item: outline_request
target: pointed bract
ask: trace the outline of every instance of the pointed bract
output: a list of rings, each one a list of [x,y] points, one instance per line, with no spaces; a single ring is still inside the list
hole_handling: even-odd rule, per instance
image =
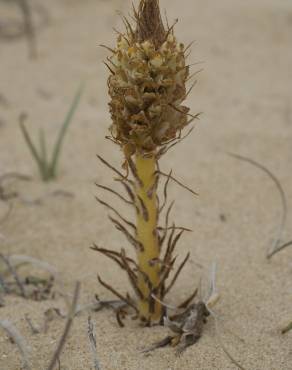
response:
[[[109,93],[111,100],[109,104],[112,121],[110,129],[113,139],[122,146],[128,158],[135,153],[147,154],[152,153],[160,146],[175,138],[188,123],[188,116],[189,108],[185,107],[182,103],[186,97],[186,84],[189,74],[189,69],[185,61],[184,45],[178,42],[173,34],[173,29],[165,31],[162,21],[157,0],[142,0],[138,10],[135,14],[136,25],[132,28],[128,21],[123,19],[126,26],[126,35],[119,34],[116,47],[109,59],[111,63],[111,74],[108,80]]]

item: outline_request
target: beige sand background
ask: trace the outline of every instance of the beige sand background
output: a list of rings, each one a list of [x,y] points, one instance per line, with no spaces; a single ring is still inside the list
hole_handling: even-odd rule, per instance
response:
[[[177,177],[197,190],[201,196],[196,199],[172,183],[170,197],[176,199],[175,221],[195,230],[185,236],[180,246],[181,258],[190,250],[192,257],[168,301],[174,305],[183,299],[198,282],[202,273],[197,264],[201,264],[207,271],[213,260],[218,263],[218,287],[222,297],[215,309],[227,328],[245,340],[244,344],[226,330],[222,332],[226,348],[249,370],[292,370],[292,332],[284,336],[279,333],[280,324],[292,317],[292,288],[291,249],[282,253],[269,263],[265,256],[278,225],[281,214],[280,200],[274,185],[266,175],[248,164],[231,159],[224,153],[230,151],[248,156],[264,164],[277,175],[287,194],[288,208],[292,210],[292,83],[292,3],[288,0],[180,0],[161,0],[161,6],[166,9],[170,21],[180,18],[175,33],[185,43],[196,40],[191,59],[195,62],[204,61],[198,84],[188,100],[193,112],[205,112],[191,137],[164,157],[161,164],[166,172],[172,167]],[[108,247],[118,248],[127,244],[107,221],[107,211],[95,203],[94,196],[98,191],[92,183],[112,184],[112,174],[97,161],[95,154],[100,153],[118,167],[121,163],[121,154],[115,146],[104,139],[110,120],[107,108],[106,78],[108,73],[101,62],[107,54],[98,44],[114,45],[112,27],[122,27],[115,10],[126,12],[131,8],[131,1],[113,0],[52,0],[43,3],[49,13],[50,23],[38,35],[39,58],[33,62],[28,59],[25,41],[0,42],[0,94],[7,101],[0,104],[0,174],[12,170],[34,176],[29,183],[15,183],[8,190],[16,189],[27,201],[60,189],[73,193],[75,198],[45,197],[41,205],[29,205],[15,200],[12,214],[0,230],[7,239],[0,244],[1,252],[31,255],[51,263],[61,272],[66,291],[71,294],[76,280],[82,283],[81,303],[88,303],[96,292],[104,299],[113,297],[97,284],[97,272],[123,292],[129,287],[126,278],[112,263],[89,249],[93,241]],[[147,357],[138,352],[168,334],[167,330],[161,327],[141,329],[129,318],[124,329],[119,328],[111,311],[104,311],[91,315],[96,328],[98,354],[102,369],[157,370],[200,369],[232,370],[236,368],[225,356],[216,339],[214,321],[210,319],[201,340],[179,359],[171,348],[156,351]],[[84,95],[65,142],[58,181],[47,185],[42,183],[19,130],[18,117],[22,111],[29,115],[27,125],[37,138],[37,127],[44,127],[51,143],[80,82],[87,81]],[[54,300],[39,302],[26,301],[17,297],[7,297],[5,308],[0,308],[0,318],[12,320],[30,344],[33,369],[45,369],[64,326],[64,320],[57,318],[51,323],[47,334],[32,335],[24,318],[26,314],[37,324],[42,324],[44,311],[50,307],[65,308],[63,299],[59,296]],[[61,356],[62,370],[93,369],[87,334],[87,313],[75,319],[73,330]],[[19,356],[15,346],[0,332],[0,370],[19,370]],[[286,237],[291,239],[291,211],[288,218]],[[5,17],[7,6],[0,5],[0,18]],[[0,203],[2,215],[6,209]],[[227,222],[221,221],[223,213]]]

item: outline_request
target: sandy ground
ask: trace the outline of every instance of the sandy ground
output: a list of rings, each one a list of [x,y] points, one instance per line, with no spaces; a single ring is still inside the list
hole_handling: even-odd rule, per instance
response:
[[[279,331],[281,324],[292,317],[292,286],[291,249],[282,253],[269,263],[265,256],[277,228],[281,214],[280,200],[274,185],[266,175],[250,165],[230,158],[225,152],[234,152],[248,156],[264,164],[277,175],[286,192],[288,208],[292,208],[291,144],[292,136],[292,42],[292,3],[288,0],[181,0],[163,0],[161,6],[167,8],[169,19],[179,18],[176,35],[185,43],[196,40],[192,55],[193,62],[204,61],[198,84],[188,101],[194,112],[205,112],[191,137],[161,160],[164,170],[174,169],[176,176],[201,193],[197,200],[173,183],[170,196],[176,199],[175,221],[195,230],[185,237],[180,247],[181,259],[187,251],[191,251],[192,257],[169,300],[173,305],[182,300],[199,281],[202,271],[196,264],[201,264],[207,271],[213,260],[218,263],[218,287],[222,297],[215,309],[227,329],[221,333],[226,347],[248,370],[292,370],[292,332],[282,337]],[[106,78],[107,72],[101,62],[107,52],[97,46],[102,43],[110,45],[114,43],[112,27],[121,27],[116,10],[127,12],[131,5],[131,1],[113,0],[50,0],[45,6],[49,12],[50,24],[38,33],[39,58],[33,62],[28,59],[25,40],[7,43],[0,39],[0,173],[16,171],[34,176],[29,183],[16,182],[13,187],[28,201],[58,189],[74,193],[74,198],[58,197],[44,197],[42,205],[28,205],[16,200],[11,215],[0,230],[7,240],[1,242],[1,252],[31,255],[51,263],[60,271],[67,292],[71,294],[76,280],[82,283],[81,303],[88,303],[96,292],[104,299],[113,297],[98,285],[97,272],[124,292],[129,286],[121,272],[107,260],[88,248],[95,241],[104,246],[116,248],[126,244],[108,223],[106,211],[94,201],[94,181],[112,185],[111,173],[98,162],[95,156],[98,152],[119,167],[122,155],[115,146],[104,139],[110,120],[107,108]],[[98,354],[102,369],[209,370],[232,370],[236,368],[224,354],[218,343],[213,319],[208,320],[202,339],[179,359],[171,348],[156,351],[147,357],[138,351],[167,335],[167,330],[161,327],[139,329],[136,322],[128,319],[124,329],[119,328],[111,311],[91,314],[96,330]],[[19,130],[18,115],[25,111],[29,117],[27,124],[37,137],[37,127],[44,127],[51,143],[80,82],[85,80],[87,84],[83,98],[65,142],[58,181],[47,185],[42,183]],[[45,310],[51,307],[65,309],[63,299],[58,296],[54,301],[34,302],[15,297],[6,297],[6,306],[0,309],[0,319],[10,319],[26,338],[30,345],[33,369],[45,369],[64,326],[64,320],[58,317],[51,323],[47,334],[32,335],[24,318],[26,314],[37,324],[42,323]],[[88,370],[93,368],[87,333],[87,313],[75,319],[73,330],[61,356],[62,370]],[[0,370],[19,370],[19,354],[2,331],[0,337]],[[285,238],[291,238],[292,217],[290,211]],[[227,328],[244,340],[240,341]],[[1,215],[6,209],[1,203]]]

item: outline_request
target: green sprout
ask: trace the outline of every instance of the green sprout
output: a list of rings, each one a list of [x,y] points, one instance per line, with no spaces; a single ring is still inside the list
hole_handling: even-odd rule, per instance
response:
[[[66,133],[78,106],[83,90],[83,85],[77,91],[74,97],[73,101],[60,129],[58,136],[53,149],[52,155],[50,159],[48,157],[46,141],[45,133],[43,129],[39,129],[39,148],[38,150],[35,144],[34,144],[28,131],[24,124],[24,116],[21,117],[20,122],[20,126],[23,136],[32,156],[36,162],[42,179],[45,182],[55,179],[57,176],[57,172],[59,160],[64,139]]]

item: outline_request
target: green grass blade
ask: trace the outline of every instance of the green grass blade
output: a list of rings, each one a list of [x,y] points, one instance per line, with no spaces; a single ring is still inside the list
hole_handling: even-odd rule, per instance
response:
[[[30,136],[23,122],[20,122],[20,126],[23,136],[28,147],[39,168],[40,173],[42,177],[44,176],[45,168],[45,164],[39,153],[38,153],[36,148],[32,141]]]
[[[281,334],[285,334],[288,333],[291,329],[292,331],[292,322],[291,322],[287,325],[285,325],[287,326],[283,328],[281,332],[283,333]]]
[[[84,85],[82,84],[78,90],[74,98],[70,108],[64,121],[62,126],[56,143],[54,147],[52,159],[49,170],[52,177],[56,177],[56,171],[59,158],[64,138],[67,130],[70,124],[78,106],[82,93],[83,93]]]

